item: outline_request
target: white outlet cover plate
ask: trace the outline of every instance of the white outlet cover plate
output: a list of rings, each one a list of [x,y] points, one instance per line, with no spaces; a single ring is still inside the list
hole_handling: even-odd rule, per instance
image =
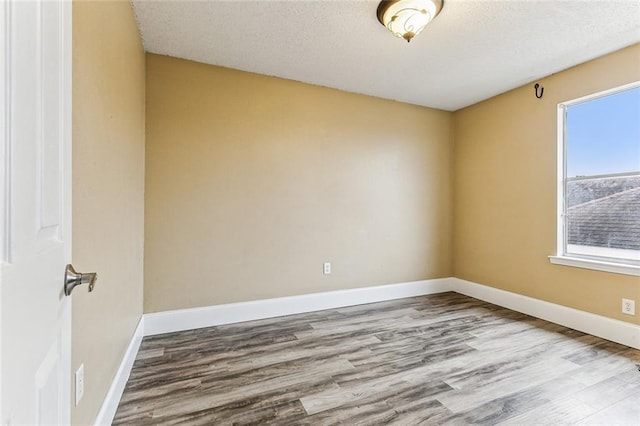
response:
[[[82,364],[75,373],[75,405],[78,405],[83,396],[84,390],[84,364]]]
[[[635,315],[635,301],[630,299],[622,299],[622,313],[630,315]]]

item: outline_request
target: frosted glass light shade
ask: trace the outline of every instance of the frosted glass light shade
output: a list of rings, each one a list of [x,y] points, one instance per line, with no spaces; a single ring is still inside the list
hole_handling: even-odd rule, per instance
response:
[[[408,42],[422,31],[426,26],[440,11],[442,7],[442,0],[384,0],[379,4],[377,12],[378,19],[396,37],[405,39]]]

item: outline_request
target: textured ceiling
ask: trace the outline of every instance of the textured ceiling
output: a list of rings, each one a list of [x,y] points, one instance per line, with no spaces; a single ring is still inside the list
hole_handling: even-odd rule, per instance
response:
[[[640,41],[640,0],[599,1],[595,0],[445,0],[442,12],[424,31],[409,44],[392,36],[376,19],[377,1],[290,0],[286,1],[187,1],[183,0],[163,1],[134,0],[133,5],[146,51],[364,94],[447,110],[456,110],[572,66]]]

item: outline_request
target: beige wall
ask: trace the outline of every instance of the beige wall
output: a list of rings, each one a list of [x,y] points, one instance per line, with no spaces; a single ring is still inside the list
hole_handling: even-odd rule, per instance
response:
[[[408,105],[275,78],[226,69],[158,55],[147,54],[147,120],[145,234],[145,312],[150,312],[451,276],[451,113]],[[322,262],[332,261],[333,273],[327,277],[322,274]]]
[[[632,317],[621,314],[621,297],[640,300],[640,278],[549,264],[547,256],[556,252],[556,112],[558,103],[628,83],[640,79],[640,44],[559,73],[539,81],[545,90],[543,99],[534,98],[533,83],[456,112],[454,116],[455,147],[454,152],[454,273],[457,277],[628,322],[640,323],[639,316]]]
[[[531,84],[452,114],[444,112],[156,55],[146,56],[146,178],[145,171],[145,60],[129,2],[74,3],[73,136],[74,152],[73,261],[79,270],[97,270],[101,278],[91,296],[81,289],[74,293],[73,370],[85,363],[85,398],[72,412],[74,424],[88,424],[95,418],[142,311],[142,257],[144,244],[144,311],[150,312],[440,277],[455,276],[610,317],[638,323],[639,319],[620,315],[620,298],[640,299],[640,278],[551,265],[546,258],[555,251],[555,136],[556,103],[640,79],[640,46],[635,46],[541,80],[546,92],[542,100],[535,99]],[[323,261],[332,261],[333,275],[322,276]]]
[[[145,60],[130,2],[73,2],[73,263],[79,271],[97,271],[99,276],[94,292],[89,294],[84,287],[73,292],[72,371],[76,370],[82,362],[85,367],[85,394],[80,404],[72,409],[73,424],[90,424],[97,414],[142,313],[143,267],[144,147],[144,114]]]

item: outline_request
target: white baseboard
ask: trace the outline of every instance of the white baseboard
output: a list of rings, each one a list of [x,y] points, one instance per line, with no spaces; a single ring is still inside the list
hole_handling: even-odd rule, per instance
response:
[[[510,292],[468,281],[452,277],[444,278],[311,294],[178,310],[144,314],[144,336],[199,328],[323,310],[449,291],[453,291],[580,331],[635,348],[640,350],[640,326]]]
[[[450,290],[516,311],[596,336],[640,350],[640,326],[598,315],[514,293],[456,278],[451,278],[451,286]]]
[[[578,310],[495,288],[456,278],[444,278],[403,283],[278,298],[146,314],[142,316],[95,422],[96,425],[110,425],[114,417],[121,397],[143,336],[147,336],[165,333],[315,311],[452,291],[472,297],[634,348],[640,349],[640,326]]]
[[[241,322],[316,311],[416,296],[451,291],[451,278],[443,278],[395,284],[326,292],[295,296],[211,306],[199,308],[186,309],[145,314],[145,336],[192,329]]]
[[[121,398],[127,381],[129,376],[144,334],[144,325],[145,319],[143,315],[140,319],[114,378],[96,418],[94,424],[100,426],[104,425],[107,426],[112,424],[119,402]]]

